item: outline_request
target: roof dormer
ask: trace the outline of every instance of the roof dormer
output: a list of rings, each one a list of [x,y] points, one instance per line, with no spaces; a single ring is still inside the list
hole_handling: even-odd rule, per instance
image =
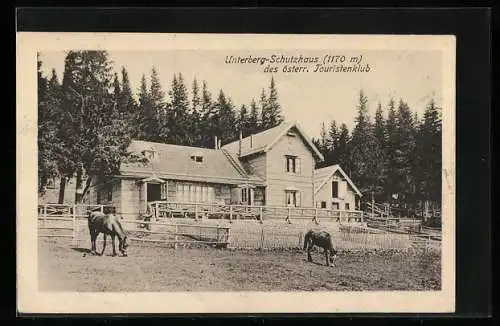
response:
[[[204,156],[202,152],[200,151],[196,151],[192,153],[191,152],[190,159],[194,162],[199,163],[203,163],[204,161]]]
[[[143,156],[149,160],[149,161],[153,161],[158,159],[158,152],[154,150],[155,149],[151,147],[151,148],[146,149],[141,152]]]

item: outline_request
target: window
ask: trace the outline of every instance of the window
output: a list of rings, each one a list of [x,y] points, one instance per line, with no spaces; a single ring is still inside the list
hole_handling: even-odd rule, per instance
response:
[[[195,155],[191,156],[191,160],[195,161],[193,162],[202,163],[203,161],[203,156],[193,156]]]
[[[345,210],[350,210],[350,206],[349,203],[345,203]]]
[[[332,184],[332,198],[338,198],[338,183],[337,181],[333,181]]]
[[[112,201],[112,196],[113,192],[112,190],[112,186],[108,186],[107,189],[108,187],[107,192],[107,201]]]
[[[295,156],[286,156],[286,172],[289,173],[300,173],[300,160]]]
[[[339,203],[332,203],[332,209],[337,210],[339,210]]]
[[[326,208],[326,201],[321,201],[321,208]]]
[[[185,183],[176,183],[176,196],[178,202],[191,203],[196,203],[194,202],[203,203],[209,203],[214,201],[215,195],[214,188],[206,185],[201,185]]]
[[[241,202],[246,203],[248,200],[248,189],[246,188],[242,188],[241,191]]]
[[[151,161],[151,160],[155,160],[158,156],[157,152],[153,150],[146,150],[142,151],[142,153],[147,159]]]
[[[202,163],[203,161],[203,152],[199,151],[194,151],[196,152],[191,153],[190,158],[192,161],[198,163]]]
[[[294,207],[298,206],[298,195],[297,191],[286,191],[286,205],[289,206],[294,206]]]

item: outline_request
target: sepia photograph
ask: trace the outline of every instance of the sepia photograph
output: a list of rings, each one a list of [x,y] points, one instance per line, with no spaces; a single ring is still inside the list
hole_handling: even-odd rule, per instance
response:
[[[24,85],[18,95],[18,138],[24,171],[21,186],[24,203],[18,218],[18,291],[28,311],[84,312],[450,312],[454,311],[455,71],[455,40],[452,36],[264,35],[18,33],[18,84]],[[39,300],[53,296],[60,302]]]

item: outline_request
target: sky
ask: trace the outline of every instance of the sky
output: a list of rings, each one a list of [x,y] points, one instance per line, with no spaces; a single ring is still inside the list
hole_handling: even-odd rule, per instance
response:
[[[380,50],[347,51],[335,50],[335,54],[330,51],[304,50],[300,51],[266,50],[251,51],[231,50],[164,50],[160,51],[108,51],[115,72],[120,72],[122,66],[126,67],[133,89],[137,93],[142,75],[146,74],[149,86],[149,76],[153,66],[157,69],[162,87],[167,95],[174,74],[181,72],[190,93],[194,77],[199,81],[205,80],[214,100],[216,99],[221,88],[238,109],[243,103],[248,106],[253,98],[258,102],[262,89],[269,87],[271,75],[274,76],[282,111],[287,121],[298,121],[309,137],[318,137],[322,121],[328,124],[332,120],[336,120],[337,124],[346,123],[350,130],[353,126],[359,94],[361,88],[368,98],[369,115],[373,118],[378,102],[382,104],[385,117],[387,113],[387,104],[392,97],[398,102],[401,97],[421,118],[429,100],[433,97],[439,107],[442,102],[442,73],[441,52],[436,51]],[[278,57],[285,56],[319,57],[320,63],[326,55],[345,55],[344,65],[349,65],[349,58],[362,56],[360,67],[370,66],[369,72],[314,72],[316,64],[269,64],[227,64],[226,57],[269,57],[274,54]],[[62,80],[65,53],[61,51],[40,53],[43,73],[48,76],[53,68]],[[282,72],[284,65],[293,66],[307,66],[310,72]],[[263,71],[269,65],[278,67],[278,72],[272,73]],[[326,66],[341,65],[337,63],[326,63]]]

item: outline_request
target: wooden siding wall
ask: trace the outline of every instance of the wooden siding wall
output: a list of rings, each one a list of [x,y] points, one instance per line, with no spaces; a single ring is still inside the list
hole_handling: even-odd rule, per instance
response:
[[[266,205],[275,206],[282,206],[286,205],[285,189],[288,187],[293,187],[297,188],[300,194],[300,206],[313,207],[313,183],[314,157],[310,150],[301,137],[297,133],[295,137],[291,137],[286,135],[279,140],[267,153],[267,168],[266,179],[267,183],[266,194]],[[300,173],[295,174],[287,173],[286,168],[286,155],[293,155],[300,159]]]
[[[124,218],[138,218],[142,212],[143,208],[143,201],[141,201],[141,185],[136,183],[136,180],[130,179],[121,179],[121,203],[122,213],[124,216]]]
[[[121,188],[121,184],[120,180],[114,180],[107,183],[111,185],[112,193],[112,197],[110,201],[108,201],[107,194],[107,192],[103,190],[106,185],[102,184],[99,186],[97,191],[101,191],[101,203],[99,204],[110,205],[116,208],[116,213],[121,213],[122,211]],[[95,194],[97,197],[97,192]],[[97,199],[96,197],[96,201],[97,203]]]
[[[349,203],[349,209],[353,210],[356,209],[355,204],[356,204],[355,197],[355,193],[353,189],[348,185],[346,180],[342,176],[339,172],[336,172],[334,176],[338,177],[339,187],[339,196],[344,198],[337,198],[335,202],[339,202],[339,209],[344,210],[345,208],[345,203]],[[315,198],[315,207],[321,207],[321,202],[324,201],[327,203],[327,208],[331,208],[332,200],[332,186],[333,176],[328,179],[328,180],[320,190],[316,193]],[[342,188],[340,184],[341,182],[345,183],[345,187],[346,191],[344,194],[340,193]]]

